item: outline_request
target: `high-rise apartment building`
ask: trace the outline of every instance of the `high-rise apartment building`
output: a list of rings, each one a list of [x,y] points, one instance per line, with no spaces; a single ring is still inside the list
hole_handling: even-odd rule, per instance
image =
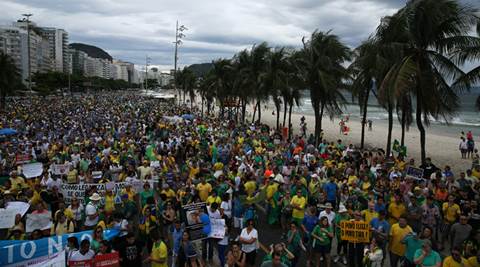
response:
[[[69,66],[68,43],[68,34],[65,30],[49,27],[40,27],[38,29],[41,35],[48,41],[50,52],[52,58],[54,63],[54,67],[55,71],[64,72],[68,72],[70,68]]]

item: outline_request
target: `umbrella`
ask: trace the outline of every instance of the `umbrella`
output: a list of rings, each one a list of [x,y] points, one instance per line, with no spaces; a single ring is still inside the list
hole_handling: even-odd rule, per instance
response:
[[[188,120],[193,120],[194,119],[194,115],[190,114],[183,114],[182,117],[183,119]]]
[[[15,129],[9,128],[2,128],[4,129],[0,129],[0,135],[6,135],[4,136],[13,135],[17,134],[17,131]]]

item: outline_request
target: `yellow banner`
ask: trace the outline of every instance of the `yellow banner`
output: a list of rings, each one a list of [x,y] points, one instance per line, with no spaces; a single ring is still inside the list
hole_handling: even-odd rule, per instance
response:
[[[343,221],[340,223],[341,231],[341,239],[356,243],[368,243],[369,241],[370,230],[370,226],[368,223],[361,221]]]

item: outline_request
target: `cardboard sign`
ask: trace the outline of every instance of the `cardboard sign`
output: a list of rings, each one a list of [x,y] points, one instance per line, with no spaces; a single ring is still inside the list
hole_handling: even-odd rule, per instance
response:
[[[27,179],[41,176],[43,172],[43,164],[41,163],[29,163],[31,164],[26,164],[22,165],[22,172],[23,174]]]
[[[119,253],[117,252],[113,252],[111,253],[100,255],[95,256],[94,261],[94,266],[97,267],[118,267],[120,266],[119,261]]]
[[[199,217],[199,214],[203,213],[207,213],[206,209],[206,205],[205,201],[200,203],[195,203],[182,206],[182,214],[184,219],[185,217],[187,223],[185,228],[189,233],[192,241],[197,240],[201,240],[207,238],[207,237],[203,230],[204,226]]]
[[[409,166],[406,171],[406,177],[410,177],[416,179],[423,179],[424,170],[420,168],[416,168],[411,166]]]
[[[19,165],[29,162],[30,162],[31,158],[31,155],[27,154],[17,154],[16,157],[16,164]]]
[[[51,212],[46,212],[48,213],[36,214],[27,214],[26,227],[26,232],[29,233],[33,232],[33,231],[38,229],[41,230],[50,229],[52,224],[51,216]]]
[[[14,214],[21,214],[22,218],[24,216],[29,209],[31,205],[25,202],[17,201],[13,201],[7,203],[6,209],[11,210],[12,210],[16,213]]]
[[[211,229],[211,231],[208,237],[213,238],[219,239],[223,239],[225,235],[225,220],[223,219],[210,219]]]
[[[344,240],[355,243],[369,243],[369,238],[370,226],[367,222],[361,221],[343,221],[340,223],[341,231],[341,239]]]
[[[0,209],[0,229],[10,228],[14,226],[15,224],[15,217],[17,213],[13,210],[9,209]]]
[[[66,164],[52,164],[51,166],[51,170],[54,175],[67,175],[70,169],[70,165]]]

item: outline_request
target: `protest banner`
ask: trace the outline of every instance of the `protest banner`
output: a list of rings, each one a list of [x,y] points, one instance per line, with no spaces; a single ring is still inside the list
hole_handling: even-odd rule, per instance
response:
[[[70,165],[66,164],[52,164],[51,167],[51,172],[55,175],[67,175],[68,172],[70,168]]]
[[[207,234],[204,232],[210,232],[210,229],[206,230],[205,227],[210,227],[210,225],[205,225],[202,222],[202,215],[208,216],[206,209],[206,205],[205,201],[200,203],[195,203],[182,206],[182,217],[185,218],[187,223],[185,227],[189,234],[192,241],[197,240],[201,240],[207,238]]]
[[[77,237],[79,241],[86,239],[92,240],[92,231],[81,232],[49,237],[36,240],[0,240],[0,266],[14,267],[23,266],[27,266],[38,263],[48,259],[57,253],[61,252],[67,244],[67,238],[71,236]]]
[[[94,266],[97,267],[116,267],[120,266],[119,259],[119,253],[117,252],[111,252],[113,253],[109,253],[95,256],[94,261]]]
[[[413,178],[418,180],[419,179],[423,179],[424,170],[420,168],[416,168],[411,166],[409,166],[406,171],[406,177],[408,177]]]
[[[0,229],[10,228],[14,226],[15,224],[15,218],[16,214],[14,210],[8,209],[0,209]]]
[[[225,235],[225,219],[210,219],[211,231],[208,237],[213,238],[219,239],[223,239]]]
[[[17,201],[13,201],[7,203],[6,209],[11,210],[13,210],[15,214],[21,214],[22,218],[24,216],[29,209],[31,205],[25,202]]]
[[[91,260],[73,261],[68,261],[68,266],[71,267],[94,267],[93,259]]]
[[[86,189],[93,187],[97,187],[97,191],[101,196],[106,192],[107,184],[93,183],[85,183],[83,184],[62,184],[60,190],[64,197],[66,203],[71,203],[71,198],[75,197],[83,204],[85,205],[84,201]],[[112,190],[114,195],[116,195],[125,187],[126,183],[124,182],[113,183],[113,186],[114,185]],[[109,187],[111,187],[112,183],[107,183]]]
[[[367,222],[361,221],[343,221],[340,223],[341,233],[341,239],[344,240],[355,243],[367,243],[369,242],[369,238],[370,226]]]
[[[40,229],[38,230],[43,230],[51,228],[52,223],[51,218],[51,213],[49,210],[49,212],[38,214],[27,214],[26,225],[26,232],[29,233],[33,232],[35,230]]]
[[[38,262],[38,263],[31,265],[27,265],[30,267],[62,267],[66,266],[66,259],[65,250],[62,250],[62,251],[46,258],[46,260]]]
[[[30,162],[31,158],[31,155],[27,154],[18,154],[16,155],[16,159],[15,163],[18,165],[24,164]]]
[[[43,171],[43,165],[44,164],[36,162],[38,163],[34,163],[26,164],[22,165],[22,172],[24,176],[28,179],[38,177],[42,175]]]

